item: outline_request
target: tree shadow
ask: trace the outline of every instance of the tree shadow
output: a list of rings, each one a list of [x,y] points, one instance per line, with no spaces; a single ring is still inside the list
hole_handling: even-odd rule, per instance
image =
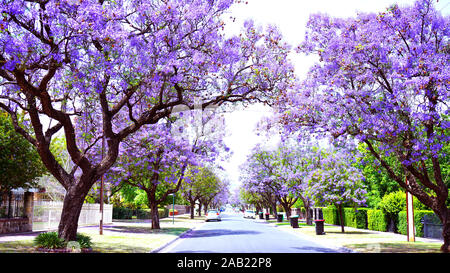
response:
[[[189,238],[210,237],[223,236],[232,235],[254,235],[259,234],[261,233],[257,231],[245,230],[237,230],[219,229],[216,229],[212,230],[194,230],[188,233],[181,236],[181,238]]]
[[[124,233],[145,234],[159,234],[164,233],[162,234],[176,235],[180,234],[185,231],[189,229],[188,228],[182,227],[166,227],[159,229],[152,229],[149,227],[145,227],[125,226],[107,226],[109,227],[104,227],[104,231],[105,230],[113,232]]]
[[[304,246],[306,247],[292,247],[293,249],[297,249],[304,253],[338,253],[338,252],[332,249],[320,247]]]
[[[343,235],[347,234],[360,235],[377,234],[376,232],[364,231],[347,231],[343,232],[339,231],[331,231],[325,230],[326,233],[333,234],[343,234]]]

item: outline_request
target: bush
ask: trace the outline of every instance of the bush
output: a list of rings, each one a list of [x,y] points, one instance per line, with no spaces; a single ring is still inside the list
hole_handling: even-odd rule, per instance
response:
[[[35,237],[34,241],[34,245],[39,248],[50,249],[62,249],[67,247],[67,242],[62,239],[58,237],[58,233],[56,232],[45,232],[47,233],[42,233]],[[90,249],[92,246],[92,242],[90,237],[86,235],[78,233],[77,232],[76,238],[76,242],[78,242],[80,246],[80,248],[85,249]]]
[[[427,210],[414,210],[414,218],[415,232],[415,236],[422,237],[424,236],[422,219],[425,215],[429,215],[431,216],[435,215],[433,211]],[[397,226],[398,232],[404,235],[407,235],[407,216],[406,211],[400,211],[398,215],[398,222]]]
[[[343,219],[344,217],[344,222],[345,226],[347,226],[362,229],[367,229],[367,208],[344,208]]]
[[[369,230],[382,231],[387,231],[388,225],[388,220],[386,214],[381,210],[372,209],[368,209],[367,212],[367,227]]]
[[[136,211],[136,215],[137,219],[151,219],[151,213],[150,209],[139,209],[137,210]]]
[[[325,223],[335,225],[340,225],[339,218],[339,213],[336,207],[332,206],[328,206],[330,207],[323,207],[322,209],[323,217],[325,221]]]
[[[39,248],[55,249],[59,248],[63,248],[67,245],[66,244],[64,240],[58,237],[58,233],[56,232],[48,232],[44,233],[41,233],[37,236],[35,237],[34,241],[34,245]]]
[[[76,240],[79,243],[81,248],[90,248],[92,247],[92,243],[91,238],[87,235],[77,233]]]
[[[119,207],[113,207],[113,219],[132,219],[133,214],[133,210],[131,209]]]
[[[159,218],[165,218],[169,216],[169,209],[165,208],[161,208],[159,209],[158,210]]]

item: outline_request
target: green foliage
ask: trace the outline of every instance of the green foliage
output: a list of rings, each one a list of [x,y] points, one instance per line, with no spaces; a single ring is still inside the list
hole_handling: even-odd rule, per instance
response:
[[[323,217],[325,221],[325,223],[334,225],[338,225],[340,224],[339,219],[338,211],[336,207],[334,206],[329,206],[327,207],[323,207],[322,209]]]
[[[44,232],[46,233],[41,233],[37,236],[34,239],[34,245],[39,248],[54,249],[59,249],[64,248],[67,246],[67,242],[63,239],[58,237],[58,233],[56,232]],[[78,242],[81,248],[91,248],[92,246],[92,242],[91,238],[87,235],[86,235],[78,233],[76,235],[76,242]]]
[[[0,111],[0,188],[3,191],[8,191],[13,188],[21,187],[26,188],[35,186],[36,183],[34,179],[44,174],[46,170],[35,148],[24,138],[19,134],[15,132],[13,124],[9,116],[4,112]]]
[[[118,207],[113,207],[113,219],[132,219],[133,214],[133,210],[128,208]]]
[[[366,229],[367,227],[367,208],[344,208],[343,216],[345,225],[346,226],[362,229]]]
[[[169,211],[167,208],[159,208],[158,210],[159,218],[163,218],[168,217]]]
[[[397,191],[388,194],[384,196],[383,197],[378,207],[386,213],[392,215],[396,215],[401,211],[405,211],[406,209],[406,193],[402,191]],[[414,209],[419,210],[427,210],[428,208],[423,204],[414,196],[413,197],[413,203]]]
[[[91,238],[87,235],[82,234],[78,233],[77,232],[76,241],[79,243],[81,248],[91,248],[92,246],[92,242]]]
[[[66,244],[64,240],[58,237],[58,233],[56,232],[48,232],[44,233],[41,233],[37,236],[35,237],[34,241],[34,245],[37,247],[42,248],[53,249],[60,248],[64,248]]]
[[[390,178],[389,175],[382,166],[380,166],[373,155],[369,151],[366,144],[360,142],[358,149],[363,156],[363,157],[357,159],[358,163],[358,168],[362,171],[365,178],[363,182],[366,186],[367,193],[366,196],[367,197],[366,202],[367,206],[371,208],[376,208],[378,204],[381,200],[383,196],[392,192],[398,191],[400,187],[397,182]],[[394,157],[386,158],[385,159],[396,172],[401,173],[401,169],[398,163]],[[401,175],[402,178],[405,175]]]
[[[406,209],[406,196],[405,192],[401,191],[396,191],[385,195],[380,202],[378,207],[382,210],[387,214],[394,215],[396,215],[401,211]]]
[[[372,209],[368,209],[367,212],[367,227],[369,230],[382,231],[387,231],[388,225],[388,220],[386,215],[382,210]]]
[[[419,237],[423,237],[424,235],[423,227],[424,227],[423,223],[421,222],[422,218],[426,215],[434,216],[435,215],[433,211],[429,210],[414,210],[414,219],[415,231],[415,235]],[[405,235],[407,234],[407,215],[406,211],[400,211],[398,215],[398,221],[397,228],[399,233]]]
[[[364,229],[367,228],[367,208],[343,208],[343,212],[344,224],[346,226]],[[321,209],[326,223],[336,225],[340,225],[339,214],[338,209],[334,206],[329,206]]]
[[[137,209],[136,212],[136,218],[139,219],[151,219],[151,210],[149,209]]]

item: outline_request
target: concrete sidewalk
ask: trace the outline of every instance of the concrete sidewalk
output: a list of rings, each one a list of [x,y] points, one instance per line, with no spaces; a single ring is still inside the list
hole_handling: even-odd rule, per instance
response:
[[[7,242],[34,239],[37,235],[41,233],[48,232],[57,231],[57,229],[48,229],[46,230],[37,230],[28,232],[16,233],[0,234],[0,242]],[[151,219],[128,219],[124,220],[120,219],[113,219],[113,223],[106,223],[103,225],[104,229],[104,234],[110,233],[109,229],[122,226],[130,223],[141,224],[151,224]],[[99,231],[99,225],[89,225],[87,226],[79,226],[78,229],[79,232],[94,232]],[[159,219],[162,222],[171,224],[172,216],[168,217]],[[190,216],[190,214],[182,214],[173,216],[175,219]]]
[[[269,224],[276,226],[282,230],[295,234],[303,238],[313,240],[323,245],[335,249],[340,252],[357,252],[345,246],[345,245],[358,244],[368,244],[375,248],[380,247],[380,243],[396,243],[407,242],[407,236],[405,235],[389,232],[385,232],[363,229],[359,229],[345,226],[345,234],[340,231],[341,226],[325,224],[325,235],[315,235],[315,226],[301,226],[297,229],[292,228],[289,224],[285,225],[277,225],[277,222],[270,222]],[[416,242],[433,243],[443,244],[443,240],[431,238],[414,237]],[[258,219],[256,221],[268,223],[267,221]],[[327,227],[333,229],[327,232]],[[299,221],[301,223],[305,223],[300,221]]]

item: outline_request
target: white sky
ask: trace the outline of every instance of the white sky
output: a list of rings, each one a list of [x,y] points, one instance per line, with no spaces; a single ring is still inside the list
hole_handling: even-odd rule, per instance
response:
[[[305,26],[310,15],[316,13],[326,13],[334,17],[353,17],[359,12],[381,12],[394,3],[398,3],[400,6],[411,5],[416,1],[405,0],[290,0],[247,0],[248,5],[238,4],[232,8],[230,15],[236,18],[235,23],[226,30],[232,33],[238,32],[244,21],[250,18],[254,20],[256,24],[264,25],[271,24],[277,25],[283,35],[285,41],[296,47],[302,42],[305,30]],[[259,105],[254,105],[245,110],[235,111],[226,115],[227,130],[231,133],[225,138],[225,142],[233,152],[233,154],[228,163],[223,165],[227,172],[230,181],[233,188],[240,186],[239,177],[239,166],[244,162],[249,151],[256,143],[265,141],[263,137],[258,137],[254,131],[256,124],[263,115],[270,115],[269,108]],[[315,59],[313,57],[308,57],[297,54],[290,59],[295,65],[296,73],[302,79]],[[447,15],[450,13],[450,0],[439,0],[435,5],[436,9]],[[276,139],[270,142],[276,143]]]

